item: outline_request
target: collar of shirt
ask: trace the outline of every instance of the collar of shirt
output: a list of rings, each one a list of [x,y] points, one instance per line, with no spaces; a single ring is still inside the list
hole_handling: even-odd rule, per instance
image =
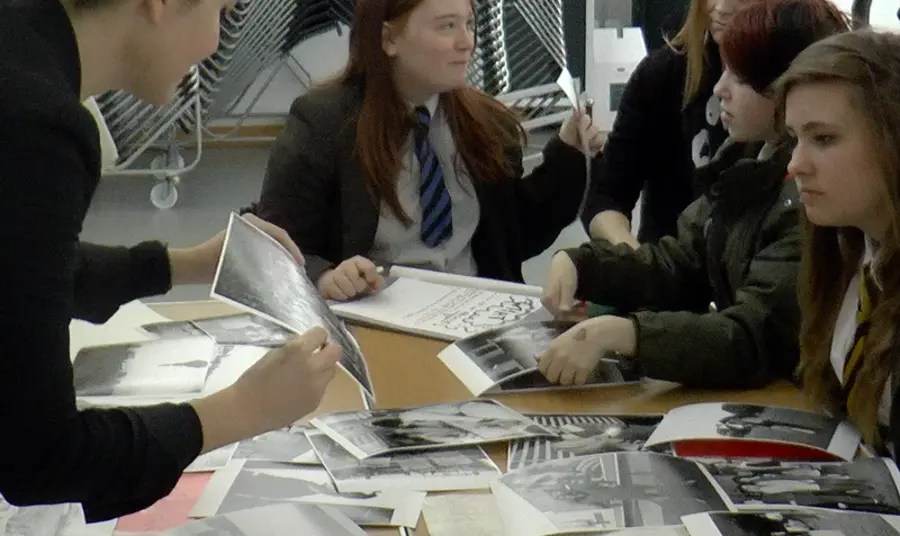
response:
[[[424,104],[428,110],[430,115],[433,119],[438,108],[439,103],[440,99],[440,94],[434,94],[425,101]],[[421,104],[417,104],[407,101],[407,102],[412,109],[417,108]]]

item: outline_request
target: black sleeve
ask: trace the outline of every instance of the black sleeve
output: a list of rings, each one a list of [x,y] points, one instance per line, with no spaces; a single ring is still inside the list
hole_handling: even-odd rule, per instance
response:
[[[620,102],[613,128],[608,137],[601,157],[596,159],[592,169],[592,184],[582,219],[585,229],[589,229],[591,219],[601,212],[609,210],[616,211],[630,217],[646,181],[670,172],[673,166],[667,155],[676,154],[672,148],[681,146],[681,125],[680,102],[684,80],[682,71],[677,68],[680,57],[667,46],[653,52],[641,61],[627,83]]]
[[[164,274],[147,275],[160,269],[161,258],[141,251],[94,249],[77,244],[91,180],[76,134],[60,127],[6,119],[0,130],[0,192],[0,241],[5,248],[1,271],[7,287],[0,305],[0,420],[3,424],[3,439],[0,443],[0,494],[14,505],[81,502],[90,521],[115,517],[147,507],[171,491],[186,466],[196,457],[202,447],[202,426],[191,406],[169,404],[137,409],[76,410],[67,326],[77,309],[87,317],[102,318],[115,308],[113,304],[161,284]],[[104,279],[114,290],[105,295]],[[79,295],[80,307],[73,305]]]
[[[314,283],[325,272],[342,259],[329,259],[330,222],[340,216],[330,209],[331,190],[334,183],[334,163],[336,159],[333,147],[333,132],[325,133],[326,127],[320,118],[322,114],[308,96],[300,96],[292,105],[283,131],[277,139],[271,151],[259,201],[254,210],[259,217],[284,229],[301,250],[305,258],[307,274]]]
[[[586,160],[583,152],[566,144],[556,135],[544,146],[542,162],[529,174],[517,182],[517,196],[516,213],[522,229],[525,260],[538,255],[552,245],[561,231],[576,219],[579,206],[583,197],[586,178]],[[521,163],[523,152],[519,151],[512,161]],[[521,167],[516,176],[522,177]]]
[[[160,242],[145,242],[131,248],[103,246],[79,242],[75,251],[74,300],[73,317],[98,323],[108,320],[122,304],[147,296],[162,294],[169,290],[171,279],[170,265],[167,248]]]

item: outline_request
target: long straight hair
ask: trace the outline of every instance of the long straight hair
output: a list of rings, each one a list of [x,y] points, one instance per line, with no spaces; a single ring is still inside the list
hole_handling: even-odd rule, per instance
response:
[[[683,109],[689,105],[699,93],[707,63],[706,40],[711,38],[708,34],[710,22],[707,6],[707,0],[693,0],[688,10],[685,22],[675,36],[667,40],[667,44],[673,51],[685,55],[687,65],[682,104]]]
[[[866,442],[875,445],[881,444],[878,423],[878,410],[882,394],[895,367],[897,336],[897,320],[900,316],[900,169],[900,62],[900,36],[869,31],[854,31],[826,38],[803,51],[776,84],[779,113],[783,118],[786,97],[792,89],[802,85],[828,83],[845,87],[849,103],[866,127],[872,157],[877,159],[889,210],[889,225],[872,268],[873,274],[881,287],[880,296],[870,316],[870,327],[865,341],[863,364],[856,381],[867,387],[847,402],[848,417],[860,430]],[[830,356],[835,324],[849,283],[858,269],[864,250],[864,235],[859,229],[847,227],[824,227],[805,221],[804,226],[803,250],[798,287],[799,302],[802,315],[800,339],[801,357],[798,371],[806,390],[817,400],[837,409],[841,404],[840,382],[831,365]]]
[[[404,143],[414,125],[407,105],[395,85],[391,60],[383,50],[383,29],[386,23],[400,30],[405,26],[411,13],[424,0],[365,0],[357,3],[351,30],[349,61],[344,69],[331,84],[363,88],[364,95],[356,130],[356,150],[365,175],[367,189],[374,202],[384,200],[394,215],[407,226],[412,221],[400,205],[397,192],[397,177],[402,165]],[[471,87],[460,87],[441,95],[441,104],[459,155],[473,181],[494,182],[512,176],[522,165],[513,159],[526,135],[516,115],[500,102]]]

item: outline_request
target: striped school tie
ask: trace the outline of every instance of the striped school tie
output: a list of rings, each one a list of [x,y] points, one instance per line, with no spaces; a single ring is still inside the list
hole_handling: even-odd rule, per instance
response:
[[[857,396],[856,381],[864,361],[863,354],[866,337],[870,327],[870,316],[873,308],[872,291],[873,282],[868,266],[864,266],[860,271],[859,278],[859,304],[856,316],[856,329],[852,346],[843,368],[843,385],[842,390],[844,397],[845,404],[849,405],[851,398]]]
[[[445,184],[440,164],[428,137],[431,121],[431,116],[427,107],[421,106],[416,108],[415,153],[421,166],[420,199],[422,210],[422,221],[420,235],[422,242],[428,247],[432,248],[437,247],[452,236],[452,206],[449,193]]]

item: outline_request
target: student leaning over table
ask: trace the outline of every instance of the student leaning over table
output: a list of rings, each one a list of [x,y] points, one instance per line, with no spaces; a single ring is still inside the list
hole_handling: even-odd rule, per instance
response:
[[[798,141],[788,168],[798,181],[805,213],[799,291],[802,320],[800,334],[800,371],[805,390],[856,425],[867,443],[896,458],[900,435],[900,335],[900,128],[900,35],[859,31],[823,40],[802,53],[779,81],[778,91],[788,130]]]
[[[697,171],[697,180],[706,193],[680,216],[678,235],[635,249],[598,240],[555,255],[544,291],[544,304],[557,314],[570,309],[574,297],[612,305],[629,317],[601,316],[580,323],[551,343],[549,351],[540,358],[540,368],[551,382],[583,384],[602,356],[610,350],[639,360],[648,376],[699,387],[753,387],[793,372],[798,358],[797,338],[799,318],[796,296],[796,283],[799,255],[798,203],[796,185],[785,177],[791,148],[778,132],[771,85],[801,50],[821,38],[847,30],[847,20],[834,5],[824,0],[758,0],[737,12],[722,40],[721,50],[726,68],[714,91],[722,100],[722,116],[731,137],[708,166]]]
[[[414,265],[452,273],[522,282],[521,263],[545,250],[575,218],[584,193],[586,171],[581,139],[588,139],[594,153],[603,141],[587,116],[576,112],[546,145],[543,163],[523,177],[523,131],[518,119],[504,104],[468,86],[467,77],[474,48],[474,3],[469,0],[370,0],[357,3],[351,32],[349,63],[336,79],[294,100],[284,131],[272,150],[259,201],[251,211],[286,230],[306,255],[308,273],[326,298],[343,300],[380,288],[383,283],[374,263]]]
[[[157,105],[167,103],[190,66],[216,50],[220,15],[228,0],[30,0],[8,0],[0,4],[0,186],[0,239],[5,255],[1,273],[6,283],[0,310],[0,496],[13,505],[82,503],[88,521],[112,518],[143,509],[170,492],[184,469],[199,453],[287,425],[316,408],[341,352],[326,340],[325,330],[316,329],[261,359],[230,388],[187,404],[163,404],[150,407],[76,410],[67,326],[74,317],[102,323],[127,301],[167,291],[171,285],[210,282],[223,244],[223,233],[191,249],[168,249],[159,242],[146,242],[129,249],[78,243],[82,222],[99,179],[100,149],[96,123],[81,103],[87,97],[120,88]],[[299,251],[279,228],[254,220],[301,259]]]

